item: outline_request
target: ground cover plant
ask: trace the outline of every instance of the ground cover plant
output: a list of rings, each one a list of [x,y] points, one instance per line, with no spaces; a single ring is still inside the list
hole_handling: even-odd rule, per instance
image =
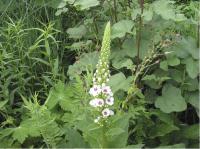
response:
[[[199,34],[200,2],[193,0],[0,0],[0,148],[199,148]]]

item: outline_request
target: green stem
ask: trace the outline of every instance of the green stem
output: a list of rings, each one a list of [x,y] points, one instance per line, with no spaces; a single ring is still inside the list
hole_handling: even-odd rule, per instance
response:
[[[103,125],[102,128],[103,126],[102,132],[103,130],[102,134],[103,132],[102,137],[102,148],[107,148],[107,139],[105,133],[106,135],[106,123],[107,122],[103,121]]]

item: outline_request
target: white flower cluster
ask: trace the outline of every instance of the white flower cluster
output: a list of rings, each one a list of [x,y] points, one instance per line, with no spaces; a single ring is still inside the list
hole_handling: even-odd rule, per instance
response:
[[[102,45],[101,49],[100,56],[98,63],[96,67],[97,68],[93,78],[93,86],[90,90],[89,92],[94,98],[89,103],[92,107],[96,108],[99,113],[99,116],[93,121],[97,123],[98,122],[102,119],[104,120],[108,117],[114,115],[114,113],[110,108],[114,103],[113,93],[112,92],[110,86],[107,86],[106,84],[109,80],[110,76],[109,65],[110,45],[110,30],[111,32],[110,26],[110,22],[108,22],[105,29],[103,38]]]
[[[110,116],[114,115],[114,112],[108,108],[110,107],[108,106],[112,106],[114,103],[114,99],[113,94],[111,90],[110,86],[106,86],[104,82],[102,85],[95,85],[91,88],[89,92],[94,98],[95,99],[90,100],[89,104],[93,107],[96,108],[98,108],[98,112],[99,110],[101,114],[101,116],[99,116],[93,121],[97,123],[102,118],[106,118]]]

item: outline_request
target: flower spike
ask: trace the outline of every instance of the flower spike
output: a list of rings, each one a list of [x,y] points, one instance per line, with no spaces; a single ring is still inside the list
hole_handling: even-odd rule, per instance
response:
[[[112,91],[110,87],[111,86],[106,85],[109,80],[110,75],[109,64],[110,49],[111,37],[110,39],[111,31],[110,22],[108,22],[105,28],[100,55],[98,63],[96,67],[96,71],[93,77],[93,87],[89,90],[90,95],[94,97],[94,99],[90,100],[89,104],[94,108],[98,111],[99,115],[97,117],[94,121],[96,123],[100,123],[102,119],[103,120],[104,120],[110,116],[114,115],[114,112],[110,109],[109,109],[114,103],[114,99]]]

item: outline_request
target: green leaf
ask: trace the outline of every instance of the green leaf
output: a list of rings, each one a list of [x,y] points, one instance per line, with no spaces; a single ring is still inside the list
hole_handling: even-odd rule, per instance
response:
[[[164,146],[160,146],[154,149],[165,149],[163,148],[170,149],[179,148],[184,149],[185,148],[185,144],[183,143],[178,143],[180,144],[176,144]]]
[[[163,19],[167,20],[172,19],[174,20],[175,18],[175,8],[174,10],[171,4],[173,4],[173,1],[167,0],[158,0],[154,2],[153,5],[153,9],[156,14],[160,15]]]
[[[175,87],[170,84],[168,84],[164,86],[162,90],[162,96],[160,96],[156,99],[155,104],[156,107],[161,109],[161,111],[163,111],[165,113],[177,112],[184,111],[187,107],[187,105],[184,99],[181,94],[181,90],[180,89]]]
[[[183,80],[183,72],[179,70],[175,69],[170,69],[169,72],[169,77],[176,81],[176,82],[181,83]]]
[[[198,84],[199,86],[198,82],[198,78],[192,79],[190,77],[186,77],[184,81],[184,83],[182,87],[183,90],[192,91],[194,91],[198,90],[199,87]]]
[[[123,114],[119,115],[114,115],[116,116],[112,118],[110,127],[109,127],[110,129],[108,133],[107,133],[108,144],[108,148],[122,148],[126,147],[128,138],[128,132],[129,120],[130,116],[127,114]],[[108,134],[109,132],[111,135]],[[117,132],[114,132],[115,131]]]
[[[193,124],[195,125],[188,126],[183,128],[181,132],[181,135],[188,139],[193,139],[196,140],[194,139],[198,140],[199,138],[199,129],[200,125],[198,124]]]
[[[51,109],[56,106],[56,104],[63,100],[68,100],[72,98],[70,98],[73,94],[71,90],[71,88],[65,86],[65,84],[60,81],[51,89],[51,90],[47,100],[46,103],[45,103],[48,108]]]
[[[182,62],[186,64],[186,70],[189,76],[193,79],[197,77],[199,73],[199,64],[197,60],[195,60],[191,57],[190,57],[186,59]]]
[[[155,127],[154,127],[149,130],[149,134],[150,138],[154,138],[160,136],[166,136],[164,135],[168,134],[173,131],[178,130],[179,130],[179,128],[171,124],[163,123],[159,124],[156,124]]]
[[[119,135],[125,132],[123,129],[119,128],[113,128],[109,129],[106,133],[106,136],[111,137],[118,135]]]
[[[0,101],[0,110],[2,110],[4,106],[5,106],[8,101],[9,100],[3,100],[5,101]]]
[[[80,27],[69,28],[67,29],[67,33],[68,33],[70,38],[79,39],[81,38],[86,34],[87,30],[85,26],[83,25],[78,26]]]
[[[138,144],[134,145],[129,145],[125,148],[132,149],[142,149],[145,144]]]
[[[67,141],[68,139],[67,146],[66,144],[65,148],[88,148],[88,147],[84,141],[84,140],[83,138],[77,130],[70,128],[65,128],[65,131],[64,129],[66,136]]]
[[[145,21],[151,21],[153,17],[153,10],[151,9],[144,9],[142,16],[143,17]]]
[[[78,7],[76,6],[80,7],[81,10],[88,9],[91,7],[93,7],[99,5],[99,1],[97,0],[76,0],[74,4],[74,6]]]
[[[117,69],[122,69],[120,68],[126,67],[128,69],[132,69],[134,67],[133,64],[132,60],[128,58],[116,58],[112,60],[112,64],[114,68],[115,67]]]
[[[197,92],[189,92],[187,98],[187,102],[191,104],[191,105],[197,109],[199,109],[199,101],[200,103],[199,95],[199,91],[195,91]]]
[[[180,58],[186,58],[190,56],[191,56],[195,59],[199,59],[199,51],[196,45],[196,40],[192,37],[188,36],[190,37],[184,37],[177,41],[177,43],[173,46],[165,49],[165,51],[175,53],[175,55],[179,57]]]
[[[74,64],[69,66],[68,71],[69,72],[67,72],[71,79],[75,77],[76,75],[80,75],[83,71],[87,71],[88,70],[93,71],[95,68],[98,61],[99,55],[99,53],[95,51],[96,52],[88,53],[84,53],[81,55],[79,60],[74,63]]]
[[[118,22],[113,25],[112,29],[112,33],[111,38],[113,38],[113,39],[118,37],[119,38],[124,37],[126,33],[132,33],[131,30],[133,28],[134,24],[134,22],[130,20],[122,20]]]
[[[162,61],[160,64],[160,68],[166,71],[168,70],[168,65],[167,61]]]
[[[13,134],[13,138],[14,138],[20,142],[21,143],[23,143],[26,138],[28,137],[28,132],[27,134],[28,130],[26,127],[22,127],[18,126],[20,127],[15,128]]]
[[[169,56],[171,57],[167,57],[167,64],[170,66],[176,66],[180,64],[180,60],[175,56]]]
[[[121,73],[116,74],[112,76],[111,77],[109,82],[107,83],[111,86],[113,93],[114,93],[119,90],[128,91],[129,87],[130,86],[132,81],[132,77],[128,78],[126,78],[124,74],[120,72]]]

